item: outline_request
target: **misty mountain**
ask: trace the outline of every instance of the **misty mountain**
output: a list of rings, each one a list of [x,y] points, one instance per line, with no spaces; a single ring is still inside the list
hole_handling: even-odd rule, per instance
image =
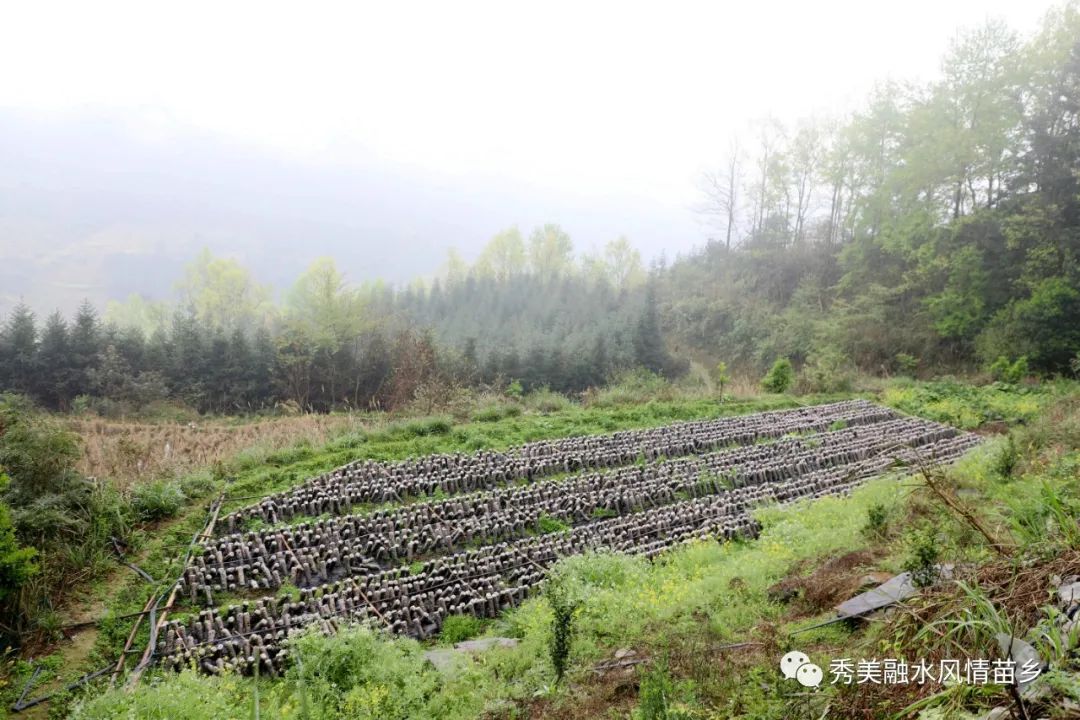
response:
[[[59,116],[0,110],[0,314],[22,299],[42,313],[57,308],[69,313],[84,297],[103,307],[105,300],[139,293],[154,299],[168,296],[184,265],[204,246],[251,267],[260,281],[284,288],[313,258],[332,255],[353,282],[380,277],[396,284],[437,271],[449,246],[456,246],[468,259],[497,231],[515,223],[525,231],[542,222],[559,222],[570,233],[579,251],[597,247],[620,234],[628,235],[647,258],[691,248],[702,239],[702,231],[689,208],[667,207],[652,200],[621,196],[574,196],[495,177],[444,176],[377,157],[353,146],[331,160],[291,157],[155,117],[132,122],[131,115],[87,109]]]

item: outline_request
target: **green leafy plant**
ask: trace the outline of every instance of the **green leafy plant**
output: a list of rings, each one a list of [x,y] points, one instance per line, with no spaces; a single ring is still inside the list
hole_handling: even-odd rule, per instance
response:
[[[572,578],[568,573],[555,573],[550,576],[544,589],[544,595],[552,610],[551,632],[548,644],[549,657],[556,676],[556,684],[561,682],[567,670],[574,637],[574,616],[581,603]]]
[[[36,562],[37,550],[29,547],[21,547],[16,537],[8,506],[0,502],[0,602],[3,602],[40,570]],[[10,481],[6,475],[0,475],[0,494],[4,491]]]
[[[830,393],[850,390],[853,384],[851,363],[840,351],[832,348],[828,348],[812,354],[802,372],[802,383],[809,392]]]
[[[633,716],[638,720],[688,720],[694,716],[678,698],[689,694],[685,683],[678,683],[673,680],[666,660],[660,660],[651,667],[641,672],[639,690],[639,703]]]
[[[889,511],[887,506],[879,503],[869,507],[867,511],[867,521],[863,529],[863,534],[870,539],[882,539],[887,535],[888,529],[888,525]]]
[[[935,583],[939,575],[938,563],[939,557],[938,540],[935,534],[930,530],[922,530],[914,533],[909,539],[909,553],[902,568],[911,573],[913,586],[921,588],[928,587]]]
[[[724,388],[731,380],[727,364],[722,361],[717,363],[712,372],[713,380],[716,386],[719,400],[723,403],[724,395]]]
[[[992,463],[992,470],[998,475],[1003,478],[1008,478],[1013,475],[1020,461],[1020,454],[1014,434],[1009,434],[1004,442],[993,458]]]
[[[895,359],[895,364],[899,374],[909,376],[914,376],[918,368],[920,359],[910,354],[901,352],[896,354]]]
[[[132,492],[131,503],[139,519],[146,521],[153,521],[172,517],[178,513],[186,501],[186,497],[179,483],[171,480],[155,480],[135,487]]]
[[[524,389],[522,383],[518,380],[513,380],[508,385],[504,393],[510,398],[519,399],[524,395]]]
[[[1011,363],[1005,356],[999,356],[989,367],[990,372],[996,381],[1014,384],[1019,383],[1029,372],[1028,360],[1026,356],[1022,356]]]
[[[439,637],[440,641],[446,644],[453,644],[476,637],[484,630],[485,622],[476,616],[468,615],[448,615],[443,622]]]
[[[764,390],[771,393],[783,393],[790,389],[794,381],[794,369],[789,359],[785,358],[779,358],[774,363],[768,372],[762,380],[761,385]]]
[[[669,710],[675,690],[665,662],[661,661],[641,674],[639,694],[639,703],[636,715],[641,720],[666,720],[670,717]]]
[[[569,529],[571,526],[564,521],[545,514],[538,517],[538,526],[541,533],[547,533],[560,532]]]

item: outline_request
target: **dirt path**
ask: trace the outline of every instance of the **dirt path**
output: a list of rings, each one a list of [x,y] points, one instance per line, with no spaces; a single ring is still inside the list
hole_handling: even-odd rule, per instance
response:
[[[95,623],[64,631],[65,638],[57,644],[44,648],[39,655],[52,654],[60,657],[59,674],[37,684],[27,694],[26,700],[31,700],[57,691],[94,669],[90,667],[90,659],[95,649],[100,631]],[[135,575],[134,571],[116,561],[116,565],[95,583],[102,591],[95,593],[85,591],[73,593],[60,613],[64,626],[84,623],[92,623],[106,616],[110,609],[110,601],[119,589],[125,586]],[[11,713],[11,717],[30,720],[44,720],[49,716],[51,702],[45,702],[18,713]],[[138,565],[147,557],[151,550],[149,545],[127,560]],[[179,522],[182,518],[173,518],[154,527],[153,532],[160,536],[172,523]]]
[[[82,675],[96,644],[99,632],[97,625],[89,625],[65,633],[67,637],[57,645],[52,648],[52,652],[60,657],[60,672],[55,676],[34,686],[27,695],[27,701],[55,692]],[[63,614],[65,625],[92,621],[104,616],[108,608],[104,598],[73,599],[68,613]],[[11,717],[32,720],[43,720],[49,716],[50,703],[46,702],[18,713],[11,713]],[[131,572],[126,568],[119,566],[101,580],[110,587],[121,580],[120,572]]]

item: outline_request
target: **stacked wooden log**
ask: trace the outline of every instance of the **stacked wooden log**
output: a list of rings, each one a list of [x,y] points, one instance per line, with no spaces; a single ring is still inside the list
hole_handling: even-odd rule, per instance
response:
[[[192,665],[212,673],[255,670],[275,675],[285,668],[289,634],[313,624],[330,633],[343,621],[369,621],[396,633],[423,639],[438,633],[448,616],[462,613],[491,618],[522,602],[542,584],[546,569],[562,557],[602,549],[651,557],[677,544],[701,538],[729,539],[759,532],[751,510],[765,501],[784,503],[842,493],[893,467],[920,461],[951,462],[979,442],[976,436],[855,401],[812,408],[547,443],[536,443],[502,453],[439,456],[396,464],[358,463],[313,480],[301,489],[258,504],[252,514],[234,513],[234,530],[244,517],[301,517],[325,506],[295,500],[305,493],[337,498],[333,517],[210,538],[180,579],[179,589],[194,614],[168,624],[159,635],[158,657],[170,668]],[[448,498],[388,506],[367,513],[347,514],[360,497],[376,497],[379,484],[394,491],[386,497],[424,497],[432,487],[453,489]],[[224,593],[255,593],[262,597],[220,608],[212,607]],[[274,593],[287,584],[300,588],[299,596]],[[471,476],[469,483],[444,483],[446,476]],[[587,470],[559,478],[540,479],[581,467]]]

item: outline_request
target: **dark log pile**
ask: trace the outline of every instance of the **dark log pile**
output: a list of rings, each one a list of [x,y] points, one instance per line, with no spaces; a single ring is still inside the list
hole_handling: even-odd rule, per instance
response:
[[[266,497],[258,503],[225,516],[222,526],[230,533],[240,530],[246,521],[256,518],[272,525],[298,517],[349,513],[355,505],[393,503],[436,494],[455,495],[490,489],[518,481],[530,482],[550,475],[589,469],[615,468],[638,462],[703,453],[727,446],[752,444],[794,433],[821,432],[834,425],[864,425],[898,417],[896,413],[859,399],[819,406],[702,421],[684,422],[658,428],[618,432],[609,435],[576,437],[531,443],[502,452],[486,451],[436,455],[395,463],[361,460],[312,479],[291,490]]]
[[[513,539],[537,532],[544,517],[575,525],[601,517],[642,512],[686,498],[718,493],[725,489],[798,478],[822,469],[843,466],[905,447],[923,447],[956,435],[955,429],[918,420],[902,419],[824,433],[811,439],[789,438],[773,443],[708,454],[701,457],[623,468],[609,473],[591,473],[562,480],[496,490],[366,514],[340,517],[294,526],[226,536],[209,543],[184,573],[181,589],[195,602],[213,603],[213,592],[275,589],[287,582],[298,587],[308,587],[350,576],[367,573],[474,545]]]
[[[496,454],[437,456],[438,460],[386,465],[363,482],[368,486],[434,482],[467,466],[484,478],[477,493],[465,494],[458,484],[452,497],[209,539],[181,578],[178,588],[192,607],[212,606],[220,593],[244,591],[264,594],[259,599],[219,608],[207,607],[184,620],[169,622],[159,634],[158,655],[169,668],[194,665],[211,674],[231,670],[280,674],[287,660],[285,639],[295,630],[313,625],[331,633],[344,621],[369,621],[397,634],[423,639],[438,633],[447,616],[461,613],[491,618],[519,604],[542,584],[546,569],[562,557],[602,549],[651,557],[675,545],[700,538],[730,539],[759,532],[751,510],[762,502],[785,503],[843,493],[899,464],[952,461],[979,442],[978,437],[943,425],[908,418],[860,401],[704,423],[684,423],[668,428],[528,446],[503,454],[511,467],[500,474],[486,465]],[[346,471],[333,480],[324,475],[303,490],[352,497],[355,477]],[[602,469],[538,483],[554,461],[565,463],[570,456],[579,467]],[[299,597],[273,594],[286,583],[300,587]],[[545,517],[571,527],[543,534]],[[622,447],[632,439],[650,452]],[[638,464],[643,453],[655,461]]]

